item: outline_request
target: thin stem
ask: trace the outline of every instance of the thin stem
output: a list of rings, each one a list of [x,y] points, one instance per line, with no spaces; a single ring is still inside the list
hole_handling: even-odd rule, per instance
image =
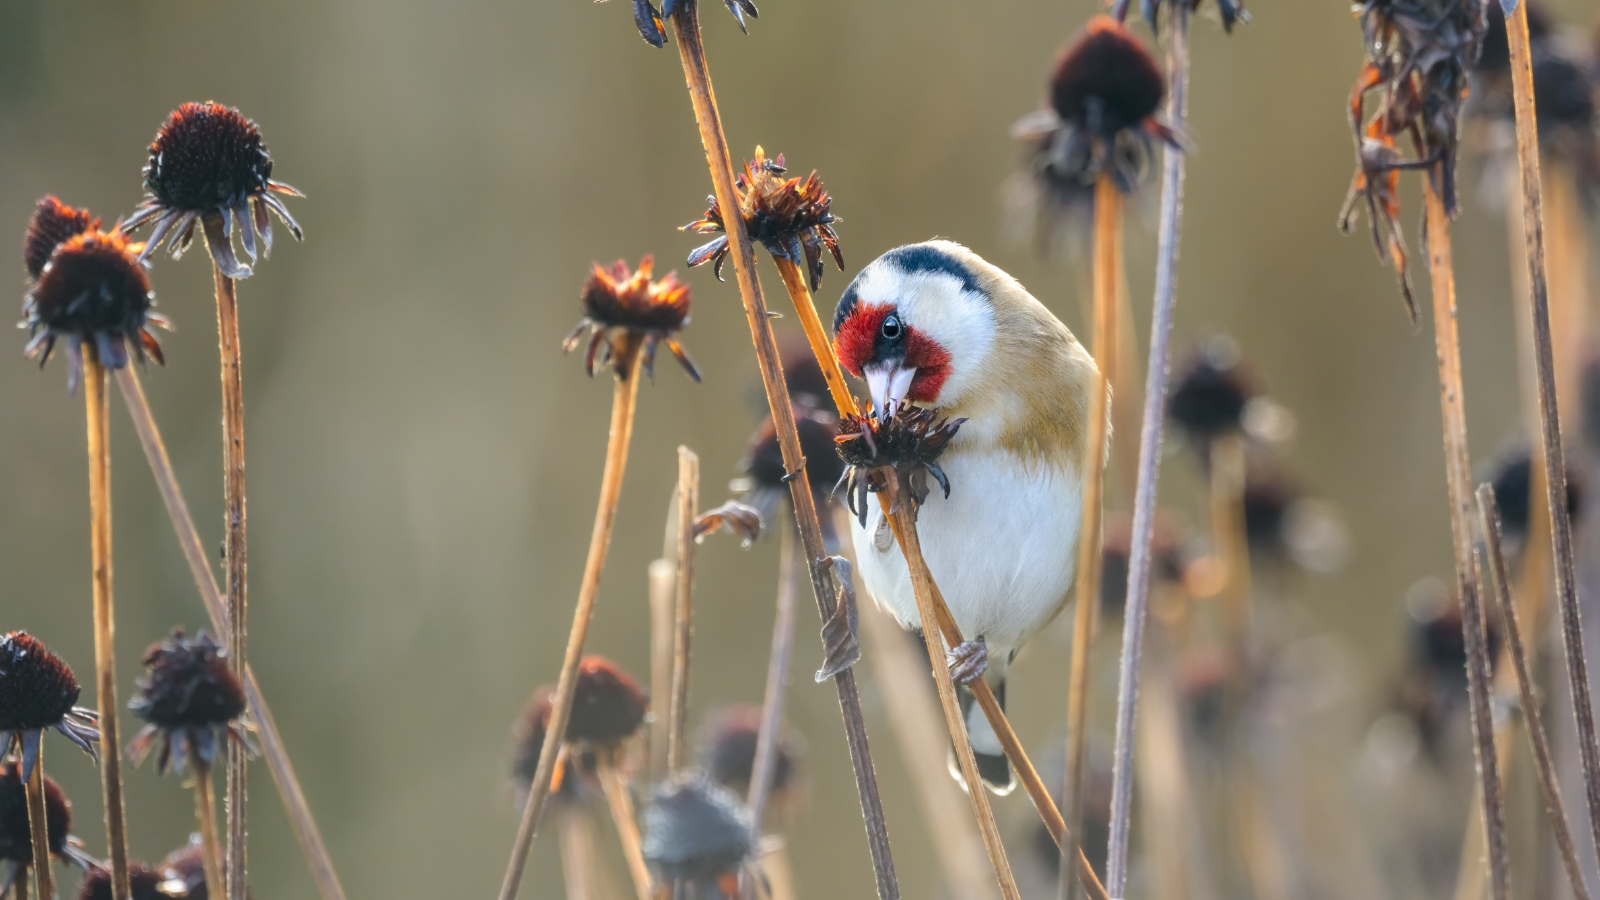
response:
[[[189,759],[194,772],[194,794],[197,823],[202,842],[202,861],[207,885],[224,883],[223,856],[218,834],[212,785],[211,767],[191,744]]]
[[[501,900],[511,900],[517,895],[529,852],[550,787],[557,760],[570,717],[578,667],[583,652],[613,527],[633,428],[639,378],[640,342],[630,337],[628,345],[616,350],[622,362],[615,384],[612,416],[596,517],[572,625],[542,750],[500,894]]]
[[[559,809],[559,841],[567,900],[596,900],[594,888],[595,863],[594,838],[585,808],[574,804]]]
[[[796,474],[790,482],[791,496],[815,598],[824,622],[833,616],[836,601],[832,570],[824,564],[826,552],[794,421],[792,406],[762,293],[755,271],[755,255],[741,216],[729,216],[726,223],[733,264],[786,471]],[[733,167],[713,93],[700,31],[697,2],[684,2],[670,19],[718,203],[723,210],[740,209]],[[873,863],[877,895],[882,900],[894,900],[900,896],[887,829],[858,692],[851,668],[834,677]]]
[[[1096,181],[1093,282],[1093,347],[1097,369],[1091,394],[1077,562],[1076,598],[1068,689],[1065,791],[1070,838],[1062,845],[1058,895],[1065,900],[1077,900],[1079,883],[1069,863],[1078,853],[1084,812],[1090,662],[1095,615],[1099,602],[1103,545],[1101,537],[1110,377],[1117,367],[1117,269],[1120,256],[1122,196],[1109,174],[1103,174]]]
[[[1476,489],[1481,528],[1486,544],[1490,582],[1505,630],[1509,655],[1514,667],[1523,714],[1547,814],[1574,897],[1578,900],[1589,900],[1589,894],[1580,865],[1556,775],[1553,757],[1543,722],[1543,716],[1522,636],[1520,618],[1509,591],[1509,577],[1503,550],[1501,519],[1492,486],[1485,484]]]
[[[1490,698],[1490,668],[1485,612],[1477,591],[1463,595],[1462,606],[1464,641],[1467,657],[1467,673],[1475,759],[1480,782],[1480,813],[1486,839],[1492,898],[1496,900],[1510,900],[1510,862],[1505,820],[1504,798],[1495,743]]]
[[[1572,694],[1592,840],[1600,855],[1600,742],[1595,725],[1576,587],[1574,548],[1570,518],[1566,511],[1567,477],[1556,390],[1545,257],[1541,182],[1530,43],[1525,3],[1519,3],[1506,16],[1511,58],[1519,167],[1522,175],[1523,219],[1527,253],[1539,407],[1540,436],[1544,459],[1546,498],[1554,552],[1555,584],[1568,676]]]
[[[34,870],[37,874],[36,882],[40,900],[54,900],[53,874],[50,869],[50,847],[44,784],[44,752],[42,741],[34,767],[25,785],[25,790],[30,830],[30,843]],[[26,883],[19,880],[17,897],[21,900],[27,900]]]
[[[688,447],[680,446],[678,450],[678,530],[676,552],[676,587],[674,613],[673,678],[667,748],[667,766],[669,773],[676,774],[682,770],[686,762],[686,743],[693,614],[692,599],[694,555],[695,548],[694,529],[698,511],[699,487],[699,459]]]
[[[987,793],[979,777],[975,759],[946,657],[946,649],[933,604],[933,581],[922,555],[914,517],[914,505],[903,502],[895,513],[910,569],[911,580],[924,636],[942,709],[960,767],[974,815],[1002,895],[1007,900],[1020,900],[1020,893],[1011,870]]]
[[[97,698],[102,757],[100,765],[114,900],[129,900],[130,894],[123,789],[115,662],[109,431],[109,406],[106,388],[106,372],[96,352],[86,343],[83,350],[89,478]]]
[[[246,501],[245,478],[244,407],[242,387],[241,350],[235,280],[224,275],[221,267],[213,261],[221,367],[225,525],[224,548],[228,612],[225,639],[229,662],[236,676],[243,680],[246,661],[247,599]],[[244,900],[247,893],[247,797],[246,758],[242,745],[229,741],[226,753],[226,824],[225,897],[229,900]]]
[[[797,568],[799,552],[796,531],[782,522],[779,526],[779,573],[771,650],[747,801],[751,816],[755,837],[759,839],[774,777],[787,683],[794,641],[797,599]]]
[[[1169,346],[1176,292],[1176,278],[1186,157],[1171,146],[1164,151],[1157,269],[1128,573],[1114,743],[1113,776],[1106,880],[1111,896],[1120,900],[1126,893],[1132,796],[1134,739],[1141,652],[1149,602],[1151,555],[1169,368]],[[1170,125],[1181,130],[1187,113],[1189,4],[1179,3],[1170,5],[1171,27],[1167,57],[1169,80],[1167,116]]]
[[[135,368],[127,366],[114,372],[185,559],[214,629],[219,634],[226,634],[227,615],[222,595],[187,506],[159,430],[152,415]],[[248,663],[244,682],[248,707],[263,757],[275,781],[296,838],[322,900],[346,900],[330,856],[294,770],[281,735]]]
[[[673,624],[676,592],[675,563],[669,558],[653,560],[648,569],[648,590],[651,615],[651,686],[650,709],[670,711],[674,636]],[[648,728],[648,756],[651,782],[664,777],[670,715],[657,714],[652,716]]]
[[[651,900],[651,877],[643,855],[640,834],[629,788],[618,766],[616,748],[602,748],[597,751],[598,774],[623,851],[624,856],[639,900]]]

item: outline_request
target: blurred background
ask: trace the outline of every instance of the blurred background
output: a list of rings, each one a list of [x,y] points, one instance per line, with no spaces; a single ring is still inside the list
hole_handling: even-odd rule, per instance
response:
[[[697,386],[666,360],[643,390],[632,457],[589,648],[648,675],[647,565],[658,553],[680,443],[701,455],[704,505],[719,503],[764,409],[737,290],[681,263],[699,240],[674,229],[700,216],[710,187],[676,55],[641,43],[626,3],[373,0],[253,3],[0,0],[0,219],[18,245],[34,201],[48,192],[112,220],[138,203],[147,144],[167,112],[188,99],[234,104],[262,126],[281,178],[308,194],[290,205],[307,232],[240,285],[247,411],[252,659],[350,896],[486,896],[499,885],[518,816],[509,774],[510,728],[531,690],[557,674],[593,515],[611,390],[560,352],[589,263],[651,254],[694,286],[693,322],[683,339],[707,377]],[[1334,225],[1354,164],[1344,100],[1362,59],[1358,27],[1344,3],[1260,2],[1230,38],[1211,15],[1195,21],[1187,203],[1175,340],[1180,362],[1201,339],[1225,332],[1295,427],[1277,457],[1317,507],[1330,551],[1312,566],[1277,565],[1261,595],[1295,699],[1277,722],[1311,748],[1270,777],[1317,781],[1305,796],[1278,796],[1287,841],[1317,842],[1313,819],[1343,835],[1309,861],[1288,857],[1323,897],[1397,885],[1378,859],[1398,827],[1376,755],[1410,773],[1424,751],[1382,729],[1403,672],[1416,583],[1452,574],[1432,334],[1409,327],[1392,278],[1363,233],[1343,238]],[[765,2],[747,38],[714,2],[704,14],[712,70],[733,153],[783,152],[797,175],[817,168],[833,196],[848,270],[827,272],[817,297],[825,318],[857,269],[894,245],[944,235],[1011,271],[1080,335],[1086,269],[1002,238],[1003,184],[1020,166],[1010,124],[1039,106],[1053,55],[1099,7],[1090,2]],[[41,372],[22,358],[20,335],[0,374],[0,628],[27,628],[88,676],[93,665],[82,398],[68,395],[60,359]],[[145,372],[145,386],[208,547],[221,544],[219,395],[210,272],[201,253],[154,265],[168,365]],[[834,691],[809,680],[819,658],[814,608],[803,593],[789,721],[806,740],[807,801],[786,832],[799,895],[867,897],[872,879]],[[1504,214],[1479,191],[1481,165],[1465,165],[1456,254],[1468,410],[1475,466],[1519,436],[1518,357]],[[130,693],[142,649],[178,623],[195,630],[206,621],[120,399],[112,400],[116,587],[120,689]],[[776,541],[708,541],[698,565],[693,720],[729,702],[760,702],[771,623]],[[940,897],[941,870],[884,707],[894,700],[868,665],[859,672],[904,895]],[[1070,616],[1064,616],[1019,659],[1009,693],[1013,721],[1043,769],[1060,767]],[[252,874],[258,897],[314,895],[264,766],[252,768]],[[144,767],[130,774],[127,803],[134,857],[158,858],[184,841],[193,819],[188,793]],[[1127,231],[1128,285],[1141,349],[1147,342],[1155,237],[1155,185],[1133,204]],[[49,768],[75,802],[77,833],[103,854],[98,779],[89,761],[52,741]],[[1204,476],[1179,444],[1166,462],[1162,501],[1205,542]],[[1458,758],[1434,775],[1444,869],[1453,867],[1471,784]],[[1022,793],[997,803],[1018,868],[1032,863],[1034,815]],[[554,832],[537,842],[525,896],[564,895]],[[1098,645],[1096,722],[1110,723],[1118,625],[1113,611]],[[1404,216],[1420,298],[1427,290],[1414,183]],[[1558,20],[1588,29],[1592,4],[1563,0],[1546,4]],[[20,253],[2,253],[0,283],[26,291]],[[1345,863],[1372,864],[1372,877],[1312,878]],[[761,264],[770,304],[788,308],[767,259]],[[1127,508],[1127,492],[1114,484],[1108,512]],[[1090,740],[1109,757],[1108,726]]]

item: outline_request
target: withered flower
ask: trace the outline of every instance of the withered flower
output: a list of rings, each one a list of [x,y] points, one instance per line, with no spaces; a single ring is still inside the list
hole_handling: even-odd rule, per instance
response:
[[[654,47],[661,48],[665,43],[665,29],[664,18],[674,15],[681,6],[698,0],[664,0],[659,12],[650,0],[633,0],[633,9],[637,26],[643,39]],[[723,0],[726,6],[734,16],[742,32],[749,34],[744,17],[747,13],[752,18],[759,18],[759,13],[752,0]]]
[[[1104,529],[1100,599],[1102,611],[1120,615],[1125,605],[1132,539],[1132,518],[1123,514],[1110,518]],[[1150,550],[1152,576],[1156,584],[1182,584],[1188,567],[1188,550],[1183,529],[1174,516],[1165,510],[1158,510],[1155,518]]]
[[[552,711],[554,690],[547,685],[536,690],[513,728],[512,778],[519,791],[526,794],[536,774]],[[591,750],[571,755],[554,777],[560,786],[552,791],[556,796],[571,799],[579,795],[579,791],[598,784],[598,760],[596,754]]]
[[[1419,580],[1407,592],[1405,606],[1408,613],[1406,665],[1394,687],[1394,704],[1415,726],[1425,748],[1436,757],[1444,748],[1450,724],[1464,708],[1467,695],[1465,670],[1467,659],[1462,626],[1462,608],[1452,589],[1435,577]],[[1498,617],[1488,616],[1485,620],[1489,662],[1492,670],[1500,658],[1499,650],[1503,639]]]
[[[51,251],[24,303],[22,327],[29,330],[30,339],[24,350],[26,358],[39,358],[41,367],[48,361],[58,340],[65,340],[69,362],[69,387],[74,389],[82,367],[82,347],[87,342],[103,366],[112,370],[128,365],[130,344],[141,363],[147,355],[163,364],[162,349],[148,326],[171,327],[167,319],[152,309],[156,302],[148,277],[137,257],[140,247],[115,230],[109,233],[91,228],[68,238]],[[48,229],[58,226],[43,224],[37,211],[29,232],[29,253],[45,245]]]
[[[248,747],[247,728],[242,719],[247,704],[243,688],[225,653],[203,629],[194,640],[187,639],[182,628],[175,628],[168,638],[149,647],[142,660],[147,672],[137,683],[137,691],[127,706],[148,723],[135,737],[127,750],[137,765],[159,743],[155,767],[163,774],[170,764],[180,774],[191,755],[197,767],[210,768],[221,745],[231,738]]]
[[[621,259],[608,268],[595,264],[581,291],[580,302],[584,317],[563,342],[563,352],[571,352],[586,336],[590,338],[585,357],[585,369],[592,377],[597,362],[610,363],[617,378],[626,378],[635,353],[641,353],[644,372],[653,377],[654,356],[658,343],[664,343],[695,383],[701,381],[701,374],[675,335],[689,323],[690,299],[689,287],[678,280],[674,271],[657,281],[652,281],[653,257],[645,256],[632,274]]]
[[[57,247],[71,238],[90,230],[100,231],[101,220],[93,217],[87,209],[76,209],[63,203],[53,195],[47,195],[38,202],[28,224],[24,242],[24,263],[29,279],[36,283]]]
[[[887,491],[890,496],[890,512],[896,511],[902,496],[908,495],[916,506],[920,506],[929,494],[926,477],[931,472],[948,499],[951,487],[937,460],[966,419],[939,420],[935,410],[900,403],[887,422],[880,422],[875,411],[864,416],[848,415],[840,421],[836,440],[839,455],[847,466],[843,479],[848,505],[864,527],[868,511],[866,494]]]
[[[709,721],[703,736],[699,753],[701,766],[709,778],[741,797],[748,794],[753,770],[763,708],[752,704],[736,704],[719,711]],[[796,784],[803,746],[797,735],[780,726],[774,759],[771,786],[774,797],[779,797]]]
[[[17,762],[0,762],[0,861],[8,864],[4,877],[0,879],[0,896],[4,896],[20,874],[30,868],[33,862],[31,833],[24,781]],[[61,860],[86,869],[93,862],[70,834],[72,805],[56,782],[47,776],[43,779],[46,814],[46,834],[51,854]]]
[[[1397,273],[1409,315],[1414,323],[1418,315],[1406,271],[1406,251],[1399,224],[1398,173],[1404,169],[1425,169],[1449,217],[1458,212],[1456,173],[1460,111],[1468,90],[1468,73],[1477,61],[1486,28],[1485,3],[1450,0],[1361,0],[1358,5],[1368,59],[1350,95],[1350,116],[1357,147],[1358,166],[1339,223],[1346,233],[1354,231],[1356,203],[1365,198],[1377,252],[1388,256]],[[1367,116],[1366,95],[1379,93],[1376,114]],[[1405,157],[1396,142],[1409,137],[1414,155]]]
[[[165,878],[159,870],[140,862],[129,862],[128,869],[132,900],[174,900],[174,895],[167,891]],[[88,869],[79,886],[78,900],[114,900],[111,870],[96,866]]]
[[[1250,23],[1249,13],[1245,9],[1242,0],[1217,0],[1216,5],[1225,31],[1229,33],[1237,22]],[[1161,7],[1165,5],[1174,5],[1181,3],[1187,6],[1191,12],[1198,10],[1201,5],[1201,0],[1141,0],[1141,11],[1153,30],[1159,31],[1159,19]]]
[[[745,456],[738,466],[739,476],[729,486],[757,510],[765,522],[777,522],[782,501],[789,497],[789,484],[774,421],[768,416],[752,437]],[[819,508],[825,507],[844,474],[845,466],[835,446],[835,438],[838,434],[838,419],[833,413],[813,406],[798,404],[792,407],[806,473],[814,500]],[[830,514],[820,517],[825,544],[832,548],[836,539]]]
[[[1506,542],[1517,547],[1526,537],[1529,525],[1533,490],[1531,475],[1533,463],[1530,445],[1518,440],[1491,460],[1486,477],[1493,487]],[[1568,474],[1566,500],[1567,513],[1575,525],[1583,506],[1585,486],[1581,470],[1575,469]],[[1546,504],[1542,493],[1536,501],[1542,509]]]
[[[22,630],[0,636],[0,757],[16,743],[21,747],[22,778],[29,778],[38,759],[42,734],[47,728],[56,730],[85,752],[94,757],[99,737],[97,713],[75,705],[80,695],[79,685],[70,667],[35,638]]]
[[[588,656],[580,661],[565,738],[572,750],[566,769],[559,774],[564,792],[569,794],[579,786],[572,776],[583,775],[586,783],[594,782],[597,763],[593,750],[614,751],[634,735],[644,722],[648,712],[648,699],[639,683],[612,662],[600,656]],[[536,691],[514,731],[515,740],[513,774],[519,784],[526,785],[535,775],[552,711],[553,688],[545,686]]]
[[[682,883],[691,890],[689,896],[704,896],[708,890],[721,890],[723,897],[739,897],[737,882],[741,870],[749,863],[753,847],[751,822],[748,811],[734,794],[699,774],[679,775],[656,788],[643,815],[643,855],[662,883]]]
[[[774,257],[804,267],[812,291],[818,288],[824,269],[822,254],[825,248],[842,272],[844,265],[834,224],[839,221],[831,212],[831,198],[814,171],[805,178],[787,178],[783,154],[769,161],[759,145],[734,184],[739,197],[739,211],[751,240],[762,244]],[[710,196],[706,215],[679,230],[722,235],[693,251],[687,259],[691,268],[711,261],[717,279],[722,280],[722,269],[731,252],[723,214],[716,196]]]
[[[1261,388],[1254,374],[1242,361],[1237,344],[1228,338],[1218,337],[1206,341],[1180,369],[1168,398],[1167,415],[1184,433],[1203,448],[1214,437],[1243,430],[1246,410],[1252,400],[1261,394]]]
[[[163,880],[161,888],[167,897],[185,900],[207,900],[208,888],[205,878],[203,850],[203,840],[199,834],[192,834],[190,840],[182,847],[169,854],[159,867]]]
[[[304,234],[278,195],[304,197],[295,187],[272,179],[273,163],[257,124],[233,108],[210,102],[183,104],[164,121],[149,149],[149,161],[144,170],[146,196],[122,227],[127,232],[154,221],[154,228],[140,258],[149,257],[165,240],[167,252],[176,260],[190,246],[197,222],[203,229],[213,258],[226,277],[249,278],[253,269],[237,260],[232,242],[235,230],[252,263],[257,259],[257,239],[259,234],[262,256],[270,256],[273,239],[268,209],[278,216],[298,241]]]

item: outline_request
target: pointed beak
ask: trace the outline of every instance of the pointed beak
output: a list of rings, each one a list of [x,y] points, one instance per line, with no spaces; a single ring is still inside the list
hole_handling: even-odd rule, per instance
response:
[[[894,414],[894,408],[903,401],[908,394],[917,372],[916,368],[905,368],[896,363],[885,363],[863,367],[863,374],[867,382],[873,409],[881,422]]]

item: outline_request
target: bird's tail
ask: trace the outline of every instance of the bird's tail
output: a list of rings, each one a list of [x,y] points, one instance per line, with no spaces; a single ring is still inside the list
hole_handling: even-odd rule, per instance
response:
[[[1009,794],[1016,786],[1013,772],[999,740],[981,707],[967,688],[961,687],[958,692],[979,778],[992,793],[1001,796]],[[1002,676],[990,684],[1003,712],[1006,702],[1006,681]],[[953,747],[948,763],[953,776],[966,787]]]

